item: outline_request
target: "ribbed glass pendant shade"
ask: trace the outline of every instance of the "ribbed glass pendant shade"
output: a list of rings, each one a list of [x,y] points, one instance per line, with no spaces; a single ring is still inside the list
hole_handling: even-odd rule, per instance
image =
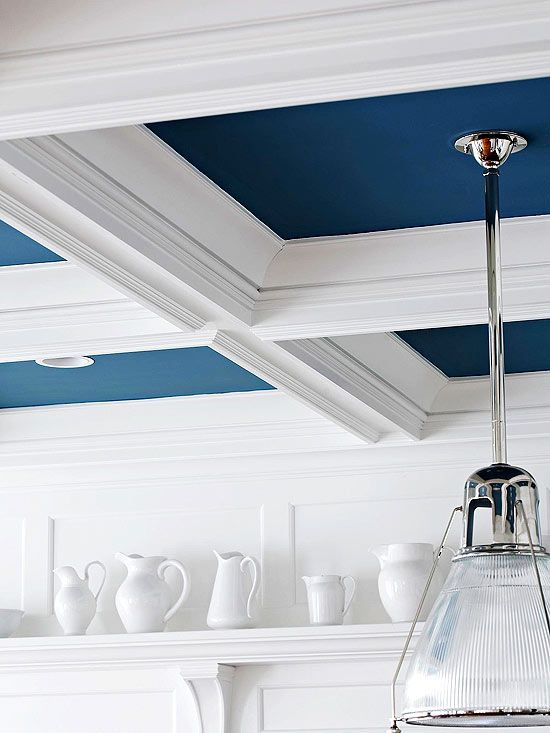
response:
[[[550,725],[550,639],[534,570],[532,557],[528,554],[489,552],[455,556],[446,583],[431,611],[411,662],[406,680],[403,719],[408,722],[444,726],[467,726],[480,727]],[[550,603],[550,555],[539,555],[537,562],[546,598]]]
[[[506,131],[482,131],[463,136],[454,143],[457,150],[472,155],[484,169],[489,331],[489,350],[493,463],[475,472],[466,480],[463,503],[452,512],[392,680],[392,721],[389,733],[399,733],[398,719],[412,724],[457,727],[496,727],[550,726],[550,556],[542,545],[538,491],[533,475],[521,468],[507,463],[499,202],[499,168],[511,154],[525,148],[527,141],[517,133]],[[462,513],[463,529],[460,548],[453,560],[449,576],[429,616],[410,664],[405,685],[403,713],[397,718],[396,683],[454,517],[457,512]],[[480,543],[476,533],[478,509],[490,513],[490,530]]]

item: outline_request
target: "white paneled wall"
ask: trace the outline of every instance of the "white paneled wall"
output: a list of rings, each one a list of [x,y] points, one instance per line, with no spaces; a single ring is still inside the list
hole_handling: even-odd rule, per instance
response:
[[[132,409],[124,445],[135,435],[140,451],[125,450],[117,461],[116,442],[122,441],[124,405],[90,407],[86,441],[79,441],[78,450],[62,452],[70,419],[75,440],[85,407],[51,409],[47,433],[37,434],[32,410],[20,414],[13,446],[7,439],[2,447],[5,461],[0,471],[0,548],[4,559],[0,606],[22,606],[26,613],[21,635],[60,634],[52,612],[54,566],[70,563],[80,571],[89,560],[100,559],[107,567],[107,582],[90,633],[116,633],[122,628],[114,608],[114,594],[125,573],[113,556],[117,552],[164,555],[182,560],[192,575],[192,591],[188,603],[169,623],[170,630],[203,629],[216,566],[212,551],[238,550],[261,559],[263,574],[257,617],[258,626],[300,626],[308,622],[302,575],[323,573],[353,574],[358,580],[358,594],[347,623],[388,622],[377,593],[377,561],[368,551],[372,545],[396,541],[438,541],[450,510],[460,502],[463,482],[469,473],[487,461],[489,441],[359,447],[355,439],[337,434],[304,408],[293,406],[290,419],[280,407],[286,396],[274,394],[262,396],[213,398],[165,403],[168,418],[177,403],[181,425],[172,424],[162,440],[156,427],[147,448],[149,406],[144,401],[141,412]],[[393,662],[380,657],[377,661],[238,667],[233,684],[233,733],[299,733],[375,730],[387,727],[387,693]],[[12,731],[69,733],[78,714],[78,731],[165,732],[184,729],[178,720],[178,672],[146,669],[131,674],[92,670],[64,677],[36,672],[0,678],[0,720]],[[535,473],[545,501],[550,472],[546,438],[512,441],[511,458]],[[190,433],[194,410],[211,410],[212,416],[223,401],[224,424]],[[289,444],[280,441],[286,429],[294,436]],[[318,451],[311,451],[312,434],[317,435]],[[108,437],[109,426],[116,424],[117,435]],[[24,451],[26,429],[32,437]],[[176,593],[177,577],[168,576]],[[192,434],[194,449],[185,439]],[[226,410],[233,399],[235,410]]]

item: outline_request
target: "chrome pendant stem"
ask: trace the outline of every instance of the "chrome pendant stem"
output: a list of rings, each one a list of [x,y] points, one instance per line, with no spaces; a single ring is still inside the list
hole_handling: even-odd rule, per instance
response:
[[[490,367],[493,463],[507,463],[505,398],[504,348],[502,293],[499,200],[499,176],[498,167],[484,171],[485,187],[486,244],[487,262],[489,351]]]
[[[491,392],[492,430],[493,464],[507,464],[505,408],[505,390],[502,300],[500,229],[499,208],[499,169],[508,159],[510,155],[524,149],[527,145],[527,140],[517,133],[508,131],[481,131],[466,135],[455,141],[455,148],[460,152],[471,155],[484,170],[485,184],[485,204],[488,298],[490,372]]]

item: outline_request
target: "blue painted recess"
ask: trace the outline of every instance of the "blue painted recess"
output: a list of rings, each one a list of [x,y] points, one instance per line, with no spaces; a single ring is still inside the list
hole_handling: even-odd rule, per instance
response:
[[[245,370],[206,346],[197,348],[164,350],[102,355],[94,356],[95,364],[81,369],[56,369],[39,366],[34,362],[0,363],[0,408],[142,399],[205,394],[212,394],[273,389],[270,385]]]
[[[62,257],[44,247],[25,235],[4,222],[0,221],[0,267],[7,266],[63,261]]]
[[[486,324],[399,332],[398,335],[424,357],[449,377],[466,377],[488,375],[489,371],[488,346],[488,328]],[[550,370],[550,319],[504,323],[505,351],[505,368],[507,373],[521,373]]]
[[[510,160],[502,177],[502,213],[504,217],[550,214],[550,78],[431,91],[149,124],[150,129],[285,239],[386,230],[482,219],[482,175],[473,161],[454,151],[453,142],[461,133],[489,128],[512,129],[525,135],[530,143],[528,149]]]

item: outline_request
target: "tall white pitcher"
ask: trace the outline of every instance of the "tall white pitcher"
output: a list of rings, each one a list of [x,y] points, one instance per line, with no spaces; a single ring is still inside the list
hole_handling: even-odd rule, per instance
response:
[[[218,561],[218,566],[207,618],[207,623],[210,628],[249,628],[252,624],[252,603],[258,591],[260,582],[260,568],[257,560],[250,556],[245,556],[239,552],[220,553],[213,551]],[[246,571],[249,567],[252,575],[251,589],[247,590],[248,580]]]

